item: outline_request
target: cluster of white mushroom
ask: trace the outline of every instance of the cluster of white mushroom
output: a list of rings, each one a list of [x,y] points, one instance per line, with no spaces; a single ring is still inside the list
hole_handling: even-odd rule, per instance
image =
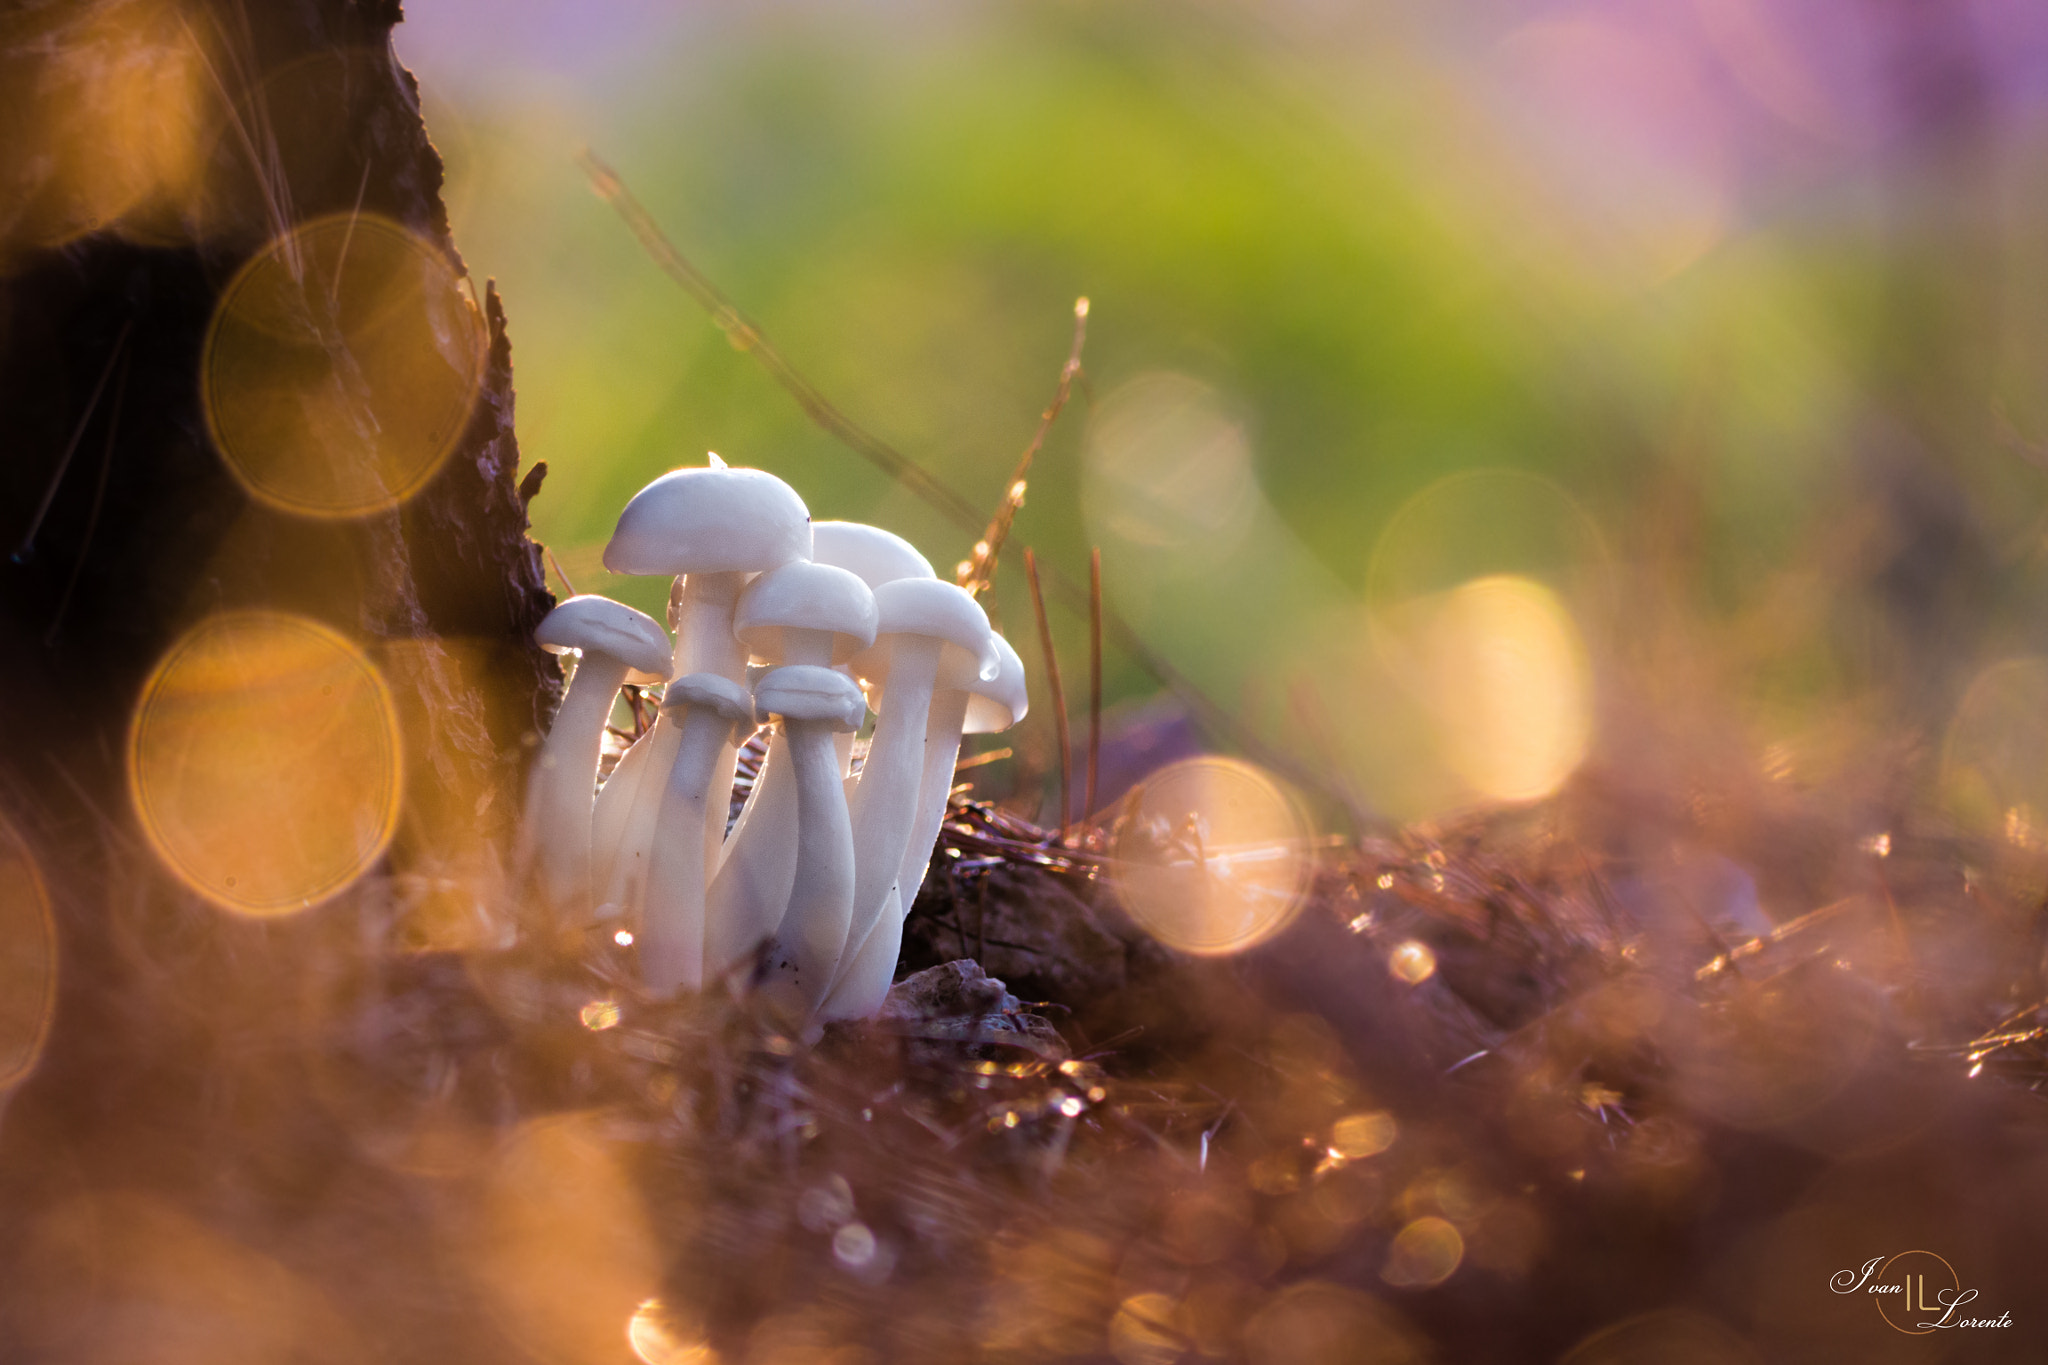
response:
[[[927,870],[944,816],[962,733],[1002,731],[1026,712],[1023,664],[968,591],[941,580],[911,544],[878,527],[811,520],[798,494],[764,470],[729,468],[714,455],[707,467],[672,470],[631,499],[603,556],[613,573],[675,575],[670,612],[676,639],[646,614],[599,596],[575,596],[557,605],[536,631],[544,648],[581,657],[531,777],[520,860],[559,916],[624,919],[632,926],[647,989],[660,997],[722,981],[737,991],[756,985],[757,967],[814,1022],[863,1017],[878,1011],[893,979],[905,917]],[[596,787],[604,728],[622,684],[666,681],[656,720]],[[727,820],[739,745],[767,723],[775,727],[758,777],[728,837]],[[872,704],[876,718],[864,765],[851,776],[852,743]]]

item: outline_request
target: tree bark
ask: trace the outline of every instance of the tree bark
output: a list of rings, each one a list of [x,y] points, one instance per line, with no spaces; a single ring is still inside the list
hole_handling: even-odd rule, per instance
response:
[[[538,475],[520,487],[506,316],[493,286],[470,290],[483,377],[458,442],[430,479],[396,505],[349,517],[307,517],[253,497],[210,435],[200,376],[210,321],[236,271],[283,233],[329,213],[396,224],[465,279],[441,202],[442,164],[421,122],[416,84],[389,44],[400,9],[388,0],[106,0],[26,6],[0,24],[0,331],[0,831],[18,908],[41,898],[56,936],[54,962],[33,932],[0,923],[0,1004],[23,1063],[11,1078],[0,1047],[0,1336],[38,1359],[88,1306],[52,1266],[48,1229],[117,1186],[203,1221],[241,1218],[233,1237],[264,1246],[292,1219],[319,1219],[324,1190],[385,1179],[359,1150],[363,1114],[396,1101],[369,1068],[336,1060],[336,1033],[361,1024],[361,1003],[454,959],[399,950],[488,947],[503,927],[503,906],[478,903],[516,819],[520,768],[561,689],[555,660],[532,645],[532,628],[552,605],[525,512]],[[235,608],[282,612],[321,624],[369,659],[389,691],[404,763],[397,827],[381,860],[340,895],[295,914],[255,920],[204,902],[161,865],[134,810],[126,754],[138,697],[168,648],[193,626]],[[464,1359],[485,1348],[425,1308],[366,1331],[415,1334],[389,1358]],[[372,1280],[432,1273],[394,1238]],[[331,1255],[285,1240],[267,1254]],[[35,990],[50,990],[55,1007],[36,1020]]]

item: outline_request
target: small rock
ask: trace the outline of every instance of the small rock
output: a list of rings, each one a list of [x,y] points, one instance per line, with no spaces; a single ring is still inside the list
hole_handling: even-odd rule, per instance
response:
[[[999,979],[987,977],[977,963],[960,959],[920,971],[893,986],[875,1022],[891,1032],[932,1043],[963,1044],[975,1049],[989,1044],[1019,1048],[1051,1061],[1065,1058],[1069,1051],[1057,1030],[1044,1018],[1024,1012],[1020,1002]]]
[[[980,1015],[1019,1009],[1020,1002],[1007,991],[1004,981],[987,976],[979,964],[970,960],[956,960],[919,971],[892,986],[878,1017],[892,1021],[923,1021],[937,1018]]]

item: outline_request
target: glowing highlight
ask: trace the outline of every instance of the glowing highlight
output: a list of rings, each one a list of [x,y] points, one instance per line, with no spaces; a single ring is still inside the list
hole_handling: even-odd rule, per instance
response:
[[[455,447],[480,389],[487,349],[483,330],[446,255],[397,225],[371,216],[346,214],[317,219],[270,243],[244,266],[224,291],[205,340],[200,377],[208,429],[225,463],[253,497],[280,510],[317,518],[351,518],[393,508],[424,486]]]
[[[131,798],[151,848],[178,879],[225,910],[256,917],[291,913],[332,897],[354,882],[382,855],[395,829],[401,795],[401,739],[392,699],[379,672],[360,650],[332,630],[302,617],[253,611],[222,613],[203,622],[170,648],[145,685],[130,727],[127,766]]]
[[[1270,939],[1292,921],[1307,897],[1312,870],[1309,826],[1293,799],[1263,771],[1242,761],[1204,756],[1172,764],[1151,775],[1128,799],[1116,839],[1111,884],[1122,905],[1142,927],[1166,944],[1187,952],[1208,955],[1233,954]]]

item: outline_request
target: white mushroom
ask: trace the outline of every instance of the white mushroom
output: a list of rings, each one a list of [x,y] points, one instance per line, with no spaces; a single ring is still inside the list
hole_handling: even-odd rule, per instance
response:
[[[710,851],[706,823],[715,812],[721,830],[730,800],[731,768],[721,760],[734,750],[730,740],[736,724],[753,721],[753,698],[746,687],[712,672],[694,672],[673,680],[665,691],[661,711],[676,732],[676,752],[658,806],[638,938],[643,982],[658,997],[679,989],[698,990],[704,985],[705,903]],[[725,773],[722,792],[717,787],[721,766]]]
[[[925,734],[923,774],[919,783],[918,810],[887,908],[861,943],[850,945],[832,991],[818,1017],[824,1020],[867,1017],[879,1009],[888,992],[900,952],[903,925],[921,887],[945,815],[962,733],[997,733],[1022,720],[1029,706],[1022,661],[1004,638],[995,634],[991,641],[999,663],[993,678],[982,677],[983,669],[956,655],[944,660],[934,689]],[[885,687],[881,706],[892,706]]]
[[[761,837],[764,830],[787,831],[795,822],[795,786],[786,749],[772,742],[747,802],[717,862],[706,904],[706,974],[737,974],[751,967],[755,949],[774,935],[795,879],[796,847],[787,837]],[[930,564],[909,542],[881,528],[843,521],[814,522],[812,562],[851,571],[872,589],[900,579],[934,577]],[[835,769],[844,777],[850,758],[853,731],[835,734]]]
[[[796,785],[789,753],[778,734],[772,734],[752,788],[724,847],[706,892],[705,963],[707,980],[724,974],[736,991],[745,987],[756,949],[774,937],[794,885],[797,850],[790,833],[796,826]]]
[[[862,579],[871,589],[886,583],[909,578],[932,579],[935,575],[931,564],[910,542],[884,529],[860,523],[841,521],[820,521],[813,525],[813,561],[846,569]]]
[[[879,622],[875,646],[854,658],[855,671],[882,689],[878,717],[861,776],[850,803],[854,832],[856,867],[855,910],[848,943],[862,944],[884,912],[884,903],[895,885],[917,817],[934,686],[944,664],[950,672],[994,670],[993,634],[984,611],[963,588],[933,579],[907,579],[882,585],[875,593]]]
[[[630,677],[657,680],[669,662],[670,644],[666,630],[642,612],[600,596],[578,595],[559,603],[536,627],[535,641],[551,652],[581,654],[567,692],[532,766],[517,858],[521,867],[537,871],[540,887],[558,913],[587,914],[591,907],[592,804],[604,728],[618,691]]]
[[[762,470],[726,468],[722,463],[669,472],[640,491],[624,510],[604,558],[612,572],[680,574],[674,668],[656,730],[673,730],[674,761],[663,769],[657,746],[632,795],[633,810],[612,869],[606,899],[642,909],[640,933],[643,979],[658,995],[702,983],[704,894],[707,858],[723,828],[732,775],[729,740],[736,719],[751,712],[744,685],[746,657],[733,636],[733,610],[750,575],[805,559],[810,549],[809,513],[789,485]]]
[[[928,560],[910,542],[882,528],[856,522],[832,521],[815,523],[813,561],[853,571],[873,590],[889,582],[912,578],[931,579],[936,575]],[[842,777],[849,772],[855,735],[849,732],[838,736],[836,742]],[[849,776],[847,788],[850,800],[854,781]]]
[[[993,633],[991,641],[998,664],[992,677],[987,669],[971,670],[958,664],[942,673],[935,690],[927,727],[924,773],[919,786],[918,818],[909,839],[899,877],[905,915],[911,909],[925,877],[945,815],[963,734],[1000,733],[1021,722],[1029,712],[1025,669],[1016,651],[1002,635]]]
[[[832,736],[858,727],[867,709],[857,684],[833,668],[873,642],[877,619],[873,592],[852,572],[814,563],[793,563],[765,573],[749,584],[739,601],[734,630],[738,639],[757,655],[779,665],[762,676],[755,690],[756,713],[781,719],[775,743],[786,750],[797,790],[795,828],[761,828],[758,837],[794,840],[797,851],[792,890],[779,918],[770,978],[791,985],[807,1014],[823,1000],[844,947],[853,906],[854,862],[851,826]]]

